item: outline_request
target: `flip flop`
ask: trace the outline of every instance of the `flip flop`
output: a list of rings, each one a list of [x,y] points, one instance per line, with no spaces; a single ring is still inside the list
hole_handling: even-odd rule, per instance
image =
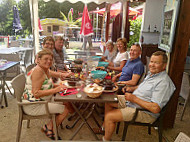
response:
[[[105,133],[104,129],[103,131],[102,128],[92,128],[95,134],[99,134],[104,135]]]

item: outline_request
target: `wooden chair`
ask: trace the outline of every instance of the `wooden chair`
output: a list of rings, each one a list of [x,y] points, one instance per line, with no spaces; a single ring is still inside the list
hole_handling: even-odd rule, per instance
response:
[[[188,100],[189,100],[190,92],[189,76],[189,74],[185,72],[184,71],[183,75],[181,87],[180,94],[179,94],[185,101],[183,105],[182,103],[183,107],[183,110],[181,114],[180,119],[182,121],[186,108]]]
[[[33,119],[40,119],[49,118],[53,120],[53,127],[55,135],[55,139],[57,140],[57,130],[55,118],[55,114],[50,114],[49,111],[48,106],[48,102],[46,101],[30,102],[22,102],[21,98],[25,87],[26,78],[24,73],[20,74],[13,79],[11,83],[14,90],[14,92],[17,98],[17,102],[19,111],[19,117],[17,133],[16,142],[19,142],[21,133],[22,123],[23,120],[27,120],[27,128],[29,128],[30,120]],[[44,104],[46,108],[46,114],[44,115],[32,116],[25,113],[23,109],[23,106],[29,105],[33,105],[36,104]]]
[[[134,115],[132,120],[130,121],[124,121],[124,128],[122,137],[122,141],[126,141],[125,140],[127,134],[127,130],[129,125],[147,126],[148,126],[148,134],[151,134],[151,127],[158,127],[159,142],[162,142],[162,137],[163,123],[163,119],[166,113],[166,111],[174,95],[172,95],[172,96],[168,102],[162,109],[160,113],[160,116],[151,124],[152,123],[147,123],[135,122],[137,116],[139,111],[147,111],[149,110],[141,109],[136,109],[136,111]],[[119,126],[117,126],[116,130],[116,134],[118,134],[119,130]]]

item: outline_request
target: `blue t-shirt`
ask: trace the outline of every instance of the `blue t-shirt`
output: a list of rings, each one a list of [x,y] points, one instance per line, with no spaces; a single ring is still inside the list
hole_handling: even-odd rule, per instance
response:
[[[122,69],[122,73],[119,79],[119,81],[127,81],[132,79],[133,74],[137,74],[141,76],[143,74],[144,70],[144,66],[140,59],[141,58],[138,58],[131,61],[130,58]]]

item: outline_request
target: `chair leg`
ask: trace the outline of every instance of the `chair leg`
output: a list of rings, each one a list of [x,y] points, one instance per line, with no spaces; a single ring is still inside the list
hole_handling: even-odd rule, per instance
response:
[[[27,120],[27,128],[31,127],[30,126],[30,120]]]
[[[52,115],[53,127],[54,132],[55,136],[55,140],[58,140],[58,134],[56,122],[56,115]]]
[[[151,128],[152,127],[148,126],[148,134],[151,135]]]
[[[162,142],[162,126],[161,124],[158,128],[159,141],[160,142]]]
[[[180,121],[182,121],[186,107],[187,103],[187,99],[184,104],[182,113],[180,117]]]
[[[22,119],[20,115],[19,117],[18,126],[17,133],[16,142],[19,142],[20,140],[21,133],[22,125]]]
[[[120,133],[119,132],[120,122],[117,123],[116,134]]]
[[[126,122],[124,122],[124,128],[122,137],[122,141],[126,141],[125,140],[126,137],[129,124]]]

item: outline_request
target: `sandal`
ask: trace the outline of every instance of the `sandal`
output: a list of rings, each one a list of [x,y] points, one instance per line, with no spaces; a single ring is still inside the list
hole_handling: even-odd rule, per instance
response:
[[[102,130],[102,128],[92,128],[95,134],[99,134],[104,135],[105,134],[105,130]]]
[[[48,129],[47,125],[45,123],[44,127],[45,125],[45,129],[43,128],[41,128],[41,131],[45,133],[47,137],[53,140],[55,140],[55,139],[54,135],[53,130]],[[47,132],[52,132],[50,133]]]

